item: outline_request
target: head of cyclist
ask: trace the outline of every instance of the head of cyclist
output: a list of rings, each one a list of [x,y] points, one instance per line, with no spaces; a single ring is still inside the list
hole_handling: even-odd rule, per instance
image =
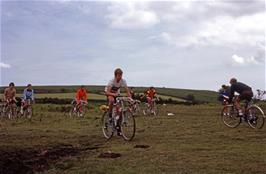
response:
[[[27,86],[27,91],[32,91],[32,86],[33,85],[29,84]]]
[[[225,85],[220,86],[222,87],[222,90],[228,90],[229,88],[229,86]]]
[[[12,81],[9,85],[10,90],[11,89],[14,89],[15,87],[15,85]]]
[[[237,83],[237,79],[235,78],[231,78],[230,81],[231,86],[232,85]]]
[[[84,85],[81,85],[80,88],[82,91],[86,90]]]
[[[152,90],[156,89],[153,87],[148,88],[151,90]]]
[[[115,80],[118,82],[122,79],[123,71],[119,68],[117,68],[114,72]]]

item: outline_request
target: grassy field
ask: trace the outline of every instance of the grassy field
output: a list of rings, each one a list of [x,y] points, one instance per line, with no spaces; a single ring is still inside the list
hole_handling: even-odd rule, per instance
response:
[[[219,115],[221,106],[213,104],[211,105],[197,105],[193,106],[171,105],[161,106],[159,116],[155,117],[140,116],[136,117],[137,127],[137,132],[135,137],[132,142],[126,142],[120,138],[115,136],[109,141],[103,138],[100,125],[100,120],[102,113],[97,106],[90,109],[89,113],[84,119],[70,118],[63,113],[51,111],[51,107],[60,107],[62,106],[41,105],[35,104],[35,114],[31,122],[25,119],[15,120],[1,120],[0,139],[0,173],[9,173],[2,171],[7,170],[11,173],[39,172],[47,174],[69,174],[85,173],[114,174],[163,173],[214,174],[212,173],[225,174],[266,174],[266,128],[258,131],[250,128],[245,124],[241,124],[238,128],[234,129],[227,128],[221,123]],[[112,159],[108,158],[99,158],[100,154],[107,152],[119,153],[121,157]],[[137,145],[147,145],[147,148],[133,148]],[[167,116],[168,111],[174,113],[174,116]]]
[[[35,94],[35,97],[38,98],[50,98],[67,99],[74,99],[76,94],[76,93],[71,92],[73,93],[39,93]],[[88,100],[106,100],[106,96],[102,94],[88,93]],[[158,94],[157,97],[159,97],[165,100],[169,99],[170,98],[174,101],[186,102],[187,101],[181,98],[165,95]],[[17,97],[21,97],[22,96],[21,92],[20,94],[17,94]],[[3,97],[3,94],[0,94],[0,99],[4,98]]]
[[[185,98],[189,95],[193,95],[197,101],[208,102],[212,102],[210,103],[216,102],[217,104],[217,94],[215,91],[201,90],[178,89],[170,88],[157,88],[156,86],[156,90],[158,94],[162,96],[166,96],[168,98],[170,97],[179,101]],[[34,86],[35,92],[38,94],[45,94],[57,95],[58,93],[62,93],[71,94],[75,92],[79,87],[80,86]],[[89,85],[91,86],[86,86],[86,88],[90,94],[99,94],[103,92],[105,86],[101,86]],[[148,87],[135,87],[134,90],[136,93],[140,93],[142,94],[147,88]],[[22,90],[26,87],[16,87],[18,92],[18,93],[22,93]],[[4,87],[0,87],[0,92],[2,95]]]

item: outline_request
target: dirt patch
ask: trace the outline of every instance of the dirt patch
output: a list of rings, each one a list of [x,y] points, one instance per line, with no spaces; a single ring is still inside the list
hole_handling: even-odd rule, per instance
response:
[[[30,174],[38,172],[42,172],[48,169],[50,165],[55,164],[60,158],[74,156],[75,156],[81,153],[79,152],[90,150],[94,150],[100,148],[99,146],[82,148],[80,147],[75,147],[71,145],[60,145],[58,146],[40,149],[37,150],[35,149],[8,150],[2,151],[0,149],[0,174],[19,174],[21,173],[26,174]]]
[[[102,158],[116,158],[121,157],[121,154],[117,153],[114,153],[108,152],[106,153],[102,153],[97,157]]]
[[[134,148],[149,148],[151,146],[147,145],[135,145]]]

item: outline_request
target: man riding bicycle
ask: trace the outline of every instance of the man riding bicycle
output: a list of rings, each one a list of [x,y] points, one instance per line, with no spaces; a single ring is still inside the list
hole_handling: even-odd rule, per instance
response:
[[[125,88],[126,92],[128,97],[131,98],[130,90],[127,85],[126,80],[125,80],[122,78],[123,72],[120,68],[117,68],[114,72],[114,78],[111,80],[109,82],[106,88],[105,87],[105,92],[107,96],[108,100],[109,112],[109,118],[112,118],[112,115],[113,105],[116,101],[116,96],[117,98],[120,94],[120,90],[122,87]],[[117,130],[119,136],[121,131],[122,130]]]
[[[29,104],[28,101],[29,100],[32,102],[34,102],[34,90],[32,89],[32,85],[30,84],[29,83],[25,89],[24,89],[22,98],[21,109],[21,114],[23,114],[23,111],[26,105],[27,106]]]
[[[83,108],[81,107],[80,107],[82,103],[83,102],[87,104],[87,92],[85,88],[86,87],[82,85],[77,91],[76,96],[76,100],[75,98],[76,104],[76,108],[79,108],[79,106],[81,110]]]
[[[239,116],[242,116],[243,114],[240,104],[241,100],[251,101],[253,96],[252,88],[245,84],[240,82],[238,82],[236,78],[232,78],[230,81],[231,87],[231,89],[229,97],[229,102],[231,103],[234,96],[234,94],[236,91],[239,95],[234,102],[235,106],[239,113]]]
[[[219,95],[218,99],[222,104],[223,105],[227,105],[228,103],[230,92],[230,86],[224,85],[222,85],[222,87],[219,91]]]
[[[16,103],[16,97],[15,99],[16,95],[16,92],[15,85],[12,81],[9,85],[9,87],[4,90],[4,101],[7,102],[6,107],[9,103],[10,104]]]
[[[149,106],[152,104],[152,100],[155,98],[156,92],[155,88],[153,87],[151,87],[145,91],[144,94],[146,96],[147,102]]]

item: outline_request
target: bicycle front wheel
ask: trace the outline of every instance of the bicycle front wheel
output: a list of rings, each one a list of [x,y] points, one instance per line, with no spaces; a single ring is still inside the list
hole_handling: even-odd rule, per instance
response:
[[[102,117],[102,131],[105,138],[108,139],[112,138],[114,132],[113,131],[113,126],[112,119],[109,118],[109,112],[107,111],[106,113],[105,111]]]
[[[251,106],[247,111],[248,121],[249,126],[255,129],[260,129],[264,126],[265,118],[265,117],[264,113],[261,108],[255,105]]]
[[[232,128],[236,128],[241,122],[241,117],[238,116],[238,112],[236,108],[232,105],[227,105],[222,109],[221,116],[222,122],[228,127]]]
[[[32,106],[28,106],[27,110],[26,108],[26,114],[25,112],[26,116],[25,114],[26,118],[31,119],[31,118],[33,114],[33,110]]]
[[[121,132],[123,137],[126,141],[130,141],[134,138],[136,129],[136,126],[135,119],[132,113],[128,111],[125,111],[122,116],[121,125]]]

